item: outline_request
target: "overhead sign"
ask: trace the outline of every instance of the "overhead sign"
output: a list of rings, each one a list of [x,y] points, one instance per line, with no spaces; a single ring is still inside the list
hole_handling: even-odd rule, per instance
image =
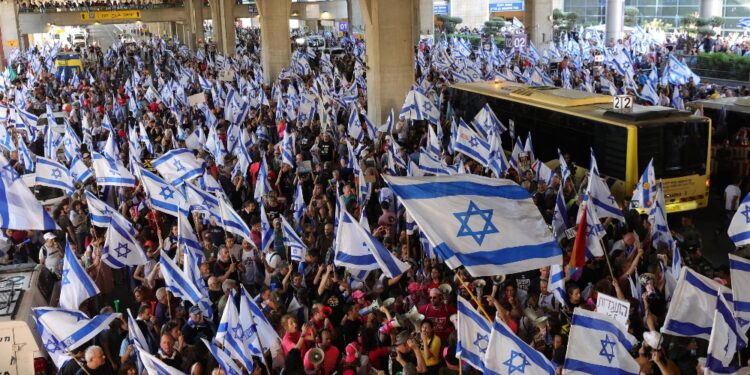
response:
[[[622,111],[632,110],[634,102],[632,96],[626,95],[618,95],[614,97],[613,104],[613,108],[616,110],[624,110]]]
[[[518,49],[525,49],[527,44],[527,35],[522,33],[517,33],[512,36],[512,47]]]
[[[88,21],[92,20],[96,21],[107,20],[134,19],[141,19],[141,10],[122,10],[120,11],[105,11],[83,12],[80,13],[80,19],[83,21]]]
[[[626,326],[629,324],[627,324],[630,308],[630,303],[607,295],[602,293],[597,293],[597,304],[596,311],[598,312],[614,318],[619,322]]]
[[[5,46],[8,48],[17,48],[19,45],[19,43],[17,39],[7,39],[9,40],[5,40]]]
[[[349,23],[346,21],[339,21],[338,26],[338,30],[341,32],[348,32],[349,30]]]
[[[256,4],[249,4],[248,7],[248,11],[251,17],[254,17],[259,15],[259,12]]]
[[[523,11],[524,9],[524,1],[504,0],[490,0],[489,7],[489,12],[500,12]]]
[[[434,4],[433,8],[435,16],[440,14],[445,15],[449,15],[450,13],[450,5],[448,4]]]

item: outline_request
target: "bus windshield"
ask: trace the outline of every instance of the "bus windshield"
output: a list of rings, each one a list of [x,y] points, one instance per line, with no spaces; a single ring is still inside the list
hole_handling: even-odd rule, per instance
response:
[[[709,124],[705,119],[693,117],[683,121],[643,125],[638,131],[639,171],[644,169],[653,157],[656,176],[667,178],[695,175],[702,175],[706,173],[707,154],[708,150]]]

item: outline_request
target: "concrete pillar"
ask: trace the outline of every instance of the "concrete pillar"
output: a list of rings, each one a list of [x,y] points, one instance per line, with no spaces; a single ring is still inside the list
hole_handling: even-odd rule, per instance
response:
[[[617,40],[622,38],[624,25],[624,0],[607,0],[606,17],[605,40],[607,46],[616,44]]]
[[[235,2],[231,0],[211,0],[210,2],[212,23],[213,27],[213,39],[216,44],[218,50],[227,56],[234,56],[235,48],[235,21],[233,11]]]
[[[364,30],[364,23],[361,9],[359,0],[347,0],[348,19],[349,23],[349,30],[351,34],[355,32],[360,33]]]
[[[289,66],[291,62],[291,48],[289,24],[289,20],[291,12],[291,2],[288,0],[257,0],[257,3],[260,16],[261,36],[261,56],[264,79],[265,83],[270,84],[274,81],[283,68]]]
[[[391,109],[398,110],[401,106],[414,80],[414,46],[416,42],[414,38],[419,5],[419,0],[359,0],[365,27],[367,79],[368,116],[376,124],[383,123]]]
[[[524,8],[524,26],[530,42],[532,42],[539,47],[552,39],[553,25],[551,18],[556,2],[553,0],[535,0],[531,1],[525,1]]]
[[[700,0],[700,7],[699,16],[702,18],[720,17],[724,15],[722,13],[723,7],[723,0]]]
[[[187,21],[186,25],[187,31],[190,35],[186,40],[186,43],[190,49],[195,49],[197,46],[197,41],[204,38],[203,17],[203,0],[186,0],[185,3],[186,17]]]
[[[10,57],[14,50],[22,47],[23,43],[20,32],[18,18],[17,7],[15,1],[2,1],[0,4],[0,68],[4,69],[8,63],[7,59]]]
[[[420,35],[434,35],[434,0],[419,0],[419,31]]]

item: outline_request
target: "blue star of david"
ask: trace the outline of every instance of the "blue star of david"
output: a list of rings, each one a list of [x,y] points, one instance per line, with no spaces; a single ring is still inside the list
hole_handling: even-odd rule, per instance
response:
[[[71,139],[67,138],[66,138],[64,142],[64,143],[66,146],[70,146],[72,143]]]
[[[469,144],[473,147],[477,147],[479,145],[479,141],[477,137],[476,136],[472,136],[470,140],[469,139]]]
[[[119,243],[119,244],[114,250],[119,258],[126,258],[128,255],[132,250],[128,247],[127,243]]]
[[[58,179],[62,177],[62,172],[57,168],[56,168],[51,171],[52,178]]]
[[[48,352],[52,353],[56,352],[61,349],[59,344],[56,340],[50,339],[44,344],[45,348]]]
[[[486,235],[495,233],[499,233],[499,231],[491,221],[493,213],[492,209],[481,210],[473,201],[470,201],[467,211],[454,213],[453,214],[460,223],[461,225],[457,234],[456,237],[470,236],[481,246]],[[482,229],[478,231],[473,229],[469,226],[469,222],[472,216],[478,216],[485,221]]]
[[[9,163],[2,167],[10,174],[11,180],[11,182],[14,182],[21,178],[20,177]]]
[[[431,111],[432,107],[432,105],[428,102],[424,104],[424,108],[425,112],[427,112]]]
[[[213,205],[208,199],[204,198],[202,203],[206,208],[210,210],[215,207]]]
[[[750,205],[746,205],[744,209],[741,213],[744,217],[745,215],[746,223],[750,223]]]
[[[185,171],[186,169],[181,163],[179,160],[175,160],[173,163],[173,165],[176,169],[177,172]]]
[[[244,332],[241,326],[239,325],[238,325],[234,328],[233,329],[234,333],[235,337],[236,337],[241,340],[244,336]]]
[[[237,138],[233,135],[228,138],[230,144],[234,143],[235,142]]]
[[[70,281],[68,278],[68,274],[70,271],[70,269],[63,269],[62,274],[61,287],[70,283]]]
[[[525,373],[526,366],[530,366],[531,364],[523,353],[517,352],[515,350],[511,350],[510,357],[502,364],[508,367],[508,370],[507,374],[510,375],[517,371],[522,374]],[[516,358],[521,358],[520,364],[516,365],[514,364]]]
[[[110,210],[108,206],[105,206],[104,210],[102,212],[105,216],[109,216],[114,212]]]
[[[481,353],[486,353],[486,350],[488,345],[489,339],[489,335],[483,335],[479,333],[476,334],[477,337],[473,344],[474,345],[479,349]]]
[[[71,177],[74,181],[77,180],[78,176],[79,175],[75,172],[73,172],[71,171],[70,175]]]
[[[615,356],[614,349],[616,342],[609,339],[608,335],[605,335],[605,339],[600,341],[602,348],[599,355],[606,358],[610,364]],[[607,348],[609,345],[609,349]]]
[[[168,186],[164,186],[163,188],[162,186],[160,193],[159,193],[162,197],[164,199],[173,199],[174,197],[174,191],[170,188]]]

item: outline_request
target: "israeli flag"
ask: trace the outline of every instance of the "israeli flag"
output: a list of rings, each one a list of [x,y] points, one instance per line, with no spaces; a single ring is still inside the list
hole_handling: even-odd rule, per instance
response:
[[[571,172],[563,155],[560,150],[561,149],[557,149],[558,153],[559,165],[561,171],[563,186],[565,181],[567,181],[568,178],[572,178]]]
[[[6,126],[0,126],[0,147],[10,152],[16,151],[16,147],[14,143],[12,135],[7,130]],[[5,122],[1,117],[0,122]],[[0,108],[0,111],[2,111],[2,108]]]
[[[193,283],[179,268],[171,258],[162,250],[159,262],[161,266],[161,272],[164,278],[165,283],[167,287],[174,295],[195,305],[199,305],[199,302],[203,297],[198,289]]]
[[[226,231],[239,236],[251,242],[252,244],[251,235],[251,231],[245,222],[226,200],[222,198],[218,199],[221,219],[223,226]]]
[[[203,254],[196,253],[195,249],[187,249],[183,245],[183,272],[186,278],[191,281],[201,294],[202,298],[199,300],[198,305],[204,315],[209,319],[213,319],[213,308],[211,302],[207,297],[209,293],[208,287],[202,277],[200,269],[200,265],[203,260]]]
[[[336,239],[335,250],[334,264],[339,267],[356,270],[374,270],[379,268],[377,261],[372,253],[360,231],[355,227],[358,225],[351,215],[345,214],[345,210],[340,217],[335,239]]]
[[[192,150],[201,150],[206,143],[206,136],[201,126],[197,126],[188,136],[185,141],[187,147]]]
[[[270,247],[274,240],[275,236],[275,232],[273,228],[270,224],[267,216],[265,211],[264,204],[260,203],[261,239],[261,251],[266,252]]]
[[[129,341],[137,348],[141,348],[150,351],[150,348],[148,342],[136,321],[133,317],[131,312],[129,308],[127,309],[128,323],[128,335]]]
[[[284,243],[284,245],[289,247],[291,252],[291,260],[300,262],[304,261],[308,250],[307,247],[293,228],[286,220],[284,216],[280,216]]]
[[[240,322],[238,309],[235,303],[235,296],[237,292],[230,290],[230,297],[227,301],[219,323],[214,341],[222,343],[222,345],[229,353],[233,358],[238,359],[245,369],[251,372],[254,367],[251,353],[249,347],[244,341],[250,337],[245,337],[245,329]]]
[[[74,183],[67,168],[60,163],[50,159],[38,156],[37,159],[37,167],[35,180],[37,185],[39,185],[56,188],[63,190],[67,196],[71,195],[75,192]]]
[[[271,191],[271,187],[268,181],[268,169],[266,161],[265,155],[263,155],[260,167],[258,173],[256,177],[256,181],[254,193],[254,197],[257,202],[262,206],[263,204],[262,199]]]
[[[24,140],[21,137],[18,141],[18,146],[19,160],[23,163],[24,167],[27,171],[34,171],[35,164],[30,151],[27,146]]]
[[[119,150],[115,141],[116,133],[112,132],[109,132],[109,135],[102,150],[103,156],[110,160],[115,161],[119,160],[120,155]]]
[[[171,184],[177,186],[185,182],[193,179],[203,174],[204,170],[203,164],[198,161],[190,150],[182,148],[171,150],[152,162],[152,166]]]
[[[145,348],[141,348],[136,346],[137,356],[145,371],[150,375],[185,375],[185,373],[173,367],[166,364],[161,360],[148,352]]]
[[[493,324],[489,340],[484,357],[485,363],[484,373],[494,375],[520,373],[526,375],[555,375],[556,366],[528,344],[516,336],[510,328],[503,322],[496,318]]]
[[[384,176],[385,180],[409,213],[431,242],[436,244],[435,252],[453,269],[463,266],[475,277],[517,273],[562,262],[562,252],[526,190],[509,180],[495,179],[469,174],[440,177],[406,177]],[[434,217],[448,217],[437,222]]]
[[[388,278],[393,278],[403,273],[410,268],[409,264],[398,259],[375,238],[368,232],[345,210],[341,210],[341,215],[346,217],[340,221],[340,228],[345,219],[355,224],[347,227],[347,229],[354,230],[355,234],[350,235],[353,237],[358,236],[362,239],[362,245],[370,249],[370,251],[376,262],[383,272]]]
[[[25,230],[38,230],[47,231],[60,229],[51,217],[18,175],[4,156],[0,155],[0,228],[6,229]]]
[[[580,308],[576,308],[572,317],[569,340],[566,357],[563,367],[563,373],[607,374],[611,373],[635,375],[639,375],[641,368],[629,352],[638,341],[627,332],[627,328],[612,317]]]
[[[205,214],[217,220],[217,222],[221,222],[221,213],[219,209],[219,199],[212,195],[198,188],[191,184],[187,183],[182,185],[184,190],[190,212],[194,210]]]
[[[147,261],[145,254],[135,238],[135,231],[130,222],[120,215],[111,215],[103,249],[102,250],[102,260],[111,267],[119,269],[128,266],[144,265]]]
[[[407,95],[404,103],[400,111],[400,117],[402,118],[414,120],[425,120],[434,124],[439,124],[440,116],[440,111],[423,93],[418,90],[411,90]]]
[[[206,339],[200,338],[209,350],[216,361],[226,375],[241,375],[244,373],[240,368],[229,355],[225,351],[210,343]]]
[[[455,143],[455,150],[475,160],[483,166],[488,166],[491,158],[490,145],[485,139],[487,138],[487,133],[482,137],[477,134],[465,123],[463,119],[460,118]]]
[[[717,296],[717,301],[716,308],[713,315],[713,323],[707,353],[705,367],[705,375],[736,373],[735,372],[738,368],[733,365],[734,357],[738,350],[747,347],[748,341],[744,330],[734,316],[730,305],[720,293]]]
[[[644,208],[650,208],[656,196],[656,184],[655,173],[653,165],[653,159],[651,159],[642,174],[637,185],[631,201],[635,207]]]
[[[298,226],[301,222],[302,217],[306,208],[306,204],[305,203],[301,184],[297,183],[292,206],[293,214],[295,222]]]
[[[734,306],[734,310],[737,318],[744,330],[750,323],[750,289],[744,286],[750,285],[750,260],[732,254],[728,254],[729,260],[730,273]]]
[[[750,243],[750,193],[743,200],[736,211],[728,228],[727,234],[734,244],[738,247],[744,246]]]
[[[456,356],[480,371],[485,371],[484,359],[488,349],[490,341],[491,327],[489,323],[467,300],[458,295],[457,316],[457,335]],[[496,357],[491,362],[496,362]]]
[[[554,297],[561,305],[566,306],[565,274],[562,265],[556,264],[551,266],[550,271],[550,277],[548,285],[548,290],[552,292]]]
[[[120,313],[102,314],[98,315],[91,319],[81,311],[50,307],[40,307],[32,309],[37,321],[50,335],[57,339],[63,350],[68,352],[77,348],[87,343],[102,331],[108,329],[111,322],[120,316]]]
[[[713,322],[713,312],[716,306],[717,295],[720,291],[725,297],[732,298],[732,292],[727,288],[722,286],[715,281],[699,274],[688,267],[683,267],[666,316],[660,332],[677,336],[703,338],[709,340]]]
[[[118,222],[123,223],[128,223],[128,228],[132,227],[132,226],[127,219],[121,216],[121,214],[99,199],[95,195],[86,189],[84,192],[87,202],[87,206],[89,210],[92,225],[104,228],[109,228],[110,221],[113,216],[118,216]]]
[[[101,186],[111,186],[134,187],[136,182],[136,178],[127,168],[123,166],[121,162],[107,158],[103,155],[96,152],[92,152],[92,163],[97,184]]]
[[[167,183],[160,177],[144,168],[139,167],[140,181],[149,198],[151,205],[154,209],[173,216],[177,216],[179,208],[187,205],[186,200],[182,193],[175,187]]]
[[[595,210],[598,218],[600,219],[609,217],[620,221],[621,223],[625,222],[622,210],[617,203],[609,188],[602,178],[596,175],[592,174],[589,177],[589,183],[587,189],[591,204]]]
[[[388,116],[385,123],[378,128],[378,132],[381,132],[387,134],[391,134],[393,130],[394,122],[394,113],[392,108]]]
[[[471,123],[486,140],[489,133],[492,131],[499,135],[506,131],[507,129],[497,117],[494,112],[488,104],[485,104],[472,120]]]
[[[72,161],[76,155],[80,153],[81,142],[70,125],[66,120],[65,133],[62,141],[63,145],[63,149],[65,156],[68,161]]]
[[[364,133],[362,130],[361,122],[359,116],[359,112],[355,104],[350,107],[350,112],[347,124],[347,132],[350,137],[360,142],[364,139]]]
[[[438,176],[443,176],[455,174],[455,173],[444,161],[439,159],[434,155],[422,149],[419,158],[419,169],[425,174],[430,174]]]
[[[100,293],[98,288],[91,278],[86,272],[70,247],[69,239],[66,238],[66,243],[60,290],[59,305],[61,308],[71,310],[78,310],[82,302],[89,298],[93,297]]]
[[[67,361],[71,360],[71,357],[63,347],[60,341],[55,337],[34,317],[35,324],[41,340],[47,353],[49,354],[50,358],[58,369],[62,367]]]
[[[250,347],[252,353],[257,354],[280,346],[281,339],[272,324],[270,323],[254,300],[247,291],[244,286],[241,286],[240,311],[240,324],[247,329],[245,334],[248,338],[247,342]]]

